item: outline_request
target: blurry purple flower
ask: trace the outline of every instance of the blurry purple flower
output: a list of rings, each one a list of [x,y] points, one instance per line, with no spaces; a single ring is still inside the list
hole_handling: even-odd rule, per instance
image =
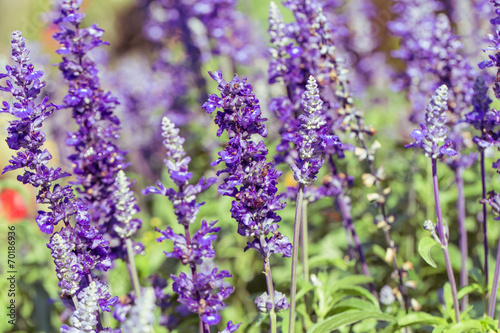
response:
[[[405,148],[416,147],[421,148],[426,156],[436,159],[444,155],[452,156],[457,154],[451,147],[451,142],[447,140],[448,127],[446,125],[447,121],[446,116],[448,96],[448,89],[444,84],[437,89],[426,109],[426,122],[420,124],[421,128],[420,130],[414,130],[410,135],[415,141],[414,143],[406,145]]]

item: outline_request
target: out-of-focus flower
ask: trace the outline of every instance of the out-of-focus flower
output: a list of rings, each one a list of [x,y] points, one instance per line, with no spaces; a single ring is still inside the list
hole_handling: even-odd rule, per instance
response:
[[[426,122],[420,124],[421,129],[413,131],[410,136],[416,141],[405,146],[406,148],[415,147],[422,149],[424,154],[432,159],[436,159],[445,155],[452,156],[458,154],[451,148],[451,142],[447,138],[448,128],[446,125],[447,121],[446,117],[448,94],[448,89],[444,84],[437,89],[426,109]]]
[[[313,76],[310,76],[302,101],[302,105],[305,112],[298,117],[301,123],[299,130],[293,133],[287,133],[283,134],[283,139],[293,142],[298,148],[299,155],[297,161],[290,166],[294,172],[294,178],[300,183],[307,185],[312,184],[316,178],[317,173],[324,163],[323,159],[323,155],[327,147],[341,144],[336,136],[330,135],[324,114],[322,108],[323,103],[319,95],[319,90],[316,81]]]
[[[6,218],[9,223],[14,223],[28,216],[28,211],[25,200],[21,194],[17,190],[6,188],[0,191],[0,216]]]

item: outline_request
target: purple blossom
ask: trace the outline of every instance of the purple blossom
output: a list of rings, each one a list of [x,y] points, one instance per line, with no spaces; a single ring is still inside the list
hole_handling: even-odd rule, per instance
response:
[[[309,185],[313,183],[319,170],[324,163],[322,155],[328,146],[340,145],[337,136],[330,135],[322,108],[323,103],[319,95],[319,90],[316,81],[313,76],[310,76],[306,87],[307,89],[303,96],[302,103],[305,112],[298,117],[301,122],[300,129],[296,132],[283,134],[283,139],[293,142],[298,148],[299,155],[297,160],[297,164],[292,164],[291,167],[294,172],[294,176],[295,180],[302,184]]]
[[[284,208],[286,203],[281,202],[282,195],[277,195],[277,181],[281,173],[274,168],[271,164],[266,162],[268,151],[264,141],[256,142],[252,139],[258,136],[264,137],[268,134],[264,123],[265,119],[261,117],[259,102],[246,78],[240,80],[237,74],[229,84],[222,78],[222,73],[219,71],[214,73],[209,72],[210,76],[218,83],[218,89],[221,95],[211,94],[203,107],[209,115],[220,108],[215,117],[215,122],[219,128],[216,135],[220,136],[226,131],[230,140],[223,150],[218,153],[220,157],[212,165],[225,162],[226,168],[218,171],[217,175],[226,174],[223,183],[218,186],[219,195],[230,196],[234,198],[230,212],[238,224],[238,233],[243,236],[254,238],[248,242],[245,251],[251,248],[259,251],[264,263],[266,275],[270,275],[269,256],[278,252],[284,257],[290,257],[292,247],[287,237],[278,232],[278,223],[281,219],[276,212]],[[288,304],[286,299],[280,303],[274,302],[273,311],[285,309]],[[267,280],[268,294],[273,295],[272,281]]]
[[[478,76],[474,85],[474,93],[472,101],[473,110],[466,115],[466,120],[469,124],[473,125],[475,129],[479,130],[480,136],[474,137],[474,141],[480,150],[493,146],[499,140],[499,134],[495,130],[500,123],[500,113],[494,109],[490,109],[490,105],[492,101],[487,94],[488,89],[482,76]]]
[[[152,328],[154,323],[155,315],[154,317],[155,303],[155,292],[153,288],[149,287],[150,288],[143,288],[141,295],[141,297],[137,298],[134,306],[130,308],[129,314],[129,318],[124,321],[121,327],[122,329],[122,333],[148,333],[152,332]]]
[[[425,123],[420,123],[421,129],[412,131],[410,135],[415,141],[414,143],[406,145],[405,148],[416,147],[422,149],[425,155],[434,159],[438,158],[444,155],[453,156],[457,154],[451,146],[451,141],[447,140],[448,127],[446,125],[447,121],[446,116],[448,96],[448,89],[444,84],[437,89],[426,109],[426,119]]]
[[[115,304],[118,298],[115,295],[112,299],[107,287],[99,282],[93,281],[78,294],[78,307],[71,319],[73,327],[69,328],[66,324],[62,326],[60,332],[63,333],[74,333],[81,332],[90,333],[94,332],[98,321],[94,313],[99,310],[105,311],[109,311],[109,306]],[[106,332],[119,332],[119,330],[109,330]]]
[[[180,273],[179,276],[171,275],[173,282],[172,288],[179,296],[178,301],[186,306],[191,312],[199,314],[202,321],[210,326],[218,324],[221,319],[219,312],[225,305],[223,300],[233,293],[234,287],[230,286],[226,286],[222,283],[224,279],[233,276],[226,270],[222,270],[218,272],[218,268],[214,268],[211,272],[203,273],[199,273],[189,276],[184,273]]]
[[[267,293],[262,294],[256,298],[255,303],[260,312],[266,313],[270,311],[273,307],[273,303],[271,297],[269,297]],[[289,305],[286,297],[287,296],[282,293],[278,291],[274,291],[274,299],[275,305],[278,309],[282,309],[285,310],[289,308]]]
[[[41,129],[43,123],[57,107],[48,103],[48,97],[36,104],[36,98],[44,84],[40,79],[44,72],[35,71],[28,57],[29,52],[25,46],[24,39],[19,31],[12,33],[12,58],[16,64],[12,67],[7,66],[7,74],[0,74],[0,78],[7,78],[5,87],[1,86],[2,90],[11,93],[17,101],[11,105],[3,101],[3,112],[11,113],[20,119],[11,122],[8,131],[9,135],[7,141],[10,148],[18,151],[3,172],[21,168],[25,169],[25,174],[18,176],[18,180],[38,188],[37,203],[48,205],[48,211],[39,211],[36,221],[42,232],[51,234],[58,223],[63,220],[64,225],[61,230],[53,234],[47,246],[51,251],[53,256],[62,297],[72,297],[75,301],[78,294],[79,304],[72,320],[74,328],[64,326],[60,329],[65,332],[85,331],[89,333],[98,322],[93,305],[86,308],[87,294],[83,293],[88,287],[87,279],[92,277],[92,269],[104,271],[111,267],[109,256],[109,243],[102,238],[95,226],[90,225],[90,218],[87,205],[75,197],[72,187],[51,183],[70,175],[46,165],[53,156],[46,150],[41,150],[46,138]],[[106,286],[98,282],[101,294],[96,293],[97,303],[102,311],[109,311],[109,307],[116,301],[107,291]],[[72,216],[76,220],[73,228],[69,222]],[[84,312],[91,308],[92,312]]]
[[[39,103],[36,98],[45,84],[41,79],[43,75],[43,71],[35,71],[34,66],[30,63],[29,52],[25,45],[25,40],[19,31],[14,31],[11,39],[13,66],[6,66],[7,73],[0,73],[0,79],[6,78],[6,86],[0,85],[0,90],[10,93],[15,99],[14,103],[3,102],[1,112],[10,113],[19,119],[11,121],[7,130],[8,134],[6,141],[9,147],[18,152],[4,169],[2,173],[22,168],[24,173],[18,176],[18,180],[24,184],[30,184],[39,190],[37,197],[37,204],[48,204],[49,211],[40,210],[35,220],[43,233],[51,234],[56,224],[63,220],[67,223],[74,210],[70,200],[74,197],[72,189],[67,186],[63,187],[56,185],[52,187],[52,183],[62,178],[71,175],[58,168],[52,168],[46,164],[53,158],[48,150],[42,148],[47,136],[41,129],[43,123],[53,112],[57,107],[53,104],[48,102],[48,96]]]
[[[155,229],[163,235],[157,239],[158,243],[167,239],[174,243],[173,250],[165,253],[167,257],[178,258],[182,264],[191,267],[191,276],[181,272],[178,276],[170,275],[174,282],[172,288],[179,296],[178,301],[187,306],[188,310],[198,314],[203,323],[204,331],[209,332],[209,326],[218,324],[221,318],[218,312],[225,307],[223,300],[233,292],[234,288],[223,283],[223,279],[232,276],[228,271],[222,270],[218,273],[217,267],[210,272],[199,271],[199,267],[203,263],[204,259],[213,258],[215,254],[212,243],[217,237],[213,234],[219,231],[220,227],[215,227],[216,221],[208,222],[203,220],[199,229],[192,234],[189,229],[190,225],[195,222],[200,206],[205,203],[196,203],[196,196],[216,182],[216,178],[211,178],[206,181],[202,178],[196,185],[188,184],[193,175],[188,170],[190,159],[186,154],[183,147],[184,139],[179,136],[179,131],[168,118],[164,117],[162,121],[162,135],[164,139],[163,144],[166,149],[166,157],[164,163],[168,170],[170,177],[178,189],[170,188],[166,189],[162,183],[158,182],[156,187],[149,187],[143,190],[143,194],[155,193],[167,196],[174,206],[174,211],[180,224],[184,227],[184,234],[176,234],[169,225],[163,231]]]
[[[158,42],[166,38],[178,38],[183,42],[192,66],[198,67],[200,62],[207,62],[214,55],[227,55],[239,63],[249,63],[257,56],[258,48],[254,47],[251,38],[251,29],[247,29],[251,23],[240,11],[236,10],[236,0],[221,0],[217,1],[207,0],[194,1],[184,0],[155,0],[150,3],[148,21],[144,29],[146,37],[153,41]]]
[[[219,158],[212,165],[225,162],[226,168],[217,172],[218,175],[226,173],[223,183],[218,186],[219,194],[234,197],[231,210],[232,217],[238,222],[238,233],[243,236],[255,238],[246,248],[256,248],[264,258],[268,258],[271,252],[270,244],[284,244],[276,250],[285,257],[289,257],[291,248],[287,238],[277,231],[278,227],[277,223],[282,219],[275,212],[282,209],[286,206],[281,201],[281,196],[277,196],[277,180],[281,173],[274,168],[270,163],[266,163],[267,148],[263,141],[256,142],[252,140],[252,136],[257,134],[264,138],[267,134],[258,100],[252,92],[252,87],[244,77],[241,81],[237,75],[229,84],[222,77],[221,71],[209,74],[217,82],[221,97],[211,93],[208,100],[203,106],[207,113],[212,113],[216,107],[223,110],[216,113],[215,122],[219,127],[216,135],[221,136],[224,131],[228,131],[229,139],[228,145],[219,153]]]
[[[465,57],[459,53],[463,46],[458,37],[454,34],[448,17],[444,14],[435,14],[443,8],[441,3],[433,0],[400,0],[393,7],[394,11],[401,16],[388,24],[389,30],[396,36],[401,37],[400,48],[392,53],[393,57],[401,59],[405,62],[406,68],[396,79],[395,87],[399,90],[407,89],[407,95],[412,107],[411,121],[418,123],[424,120],[424,111],[429,92],[434,91],[441,85],[445,84],[450,87],[449,98],[449,109],[459,117],[468,109],[471,102],[473,80],[475,76],[475,72]]]
[[[58,0],[57,5],[58,15],[53,21],[61,29],[52,36],[61,44],[57,53],[63,57],[59,67],[69,86],[68,94],[63,99],[64,107],[71,108],[78,127],[77,132],[69,133],[65,144],[74,147],[75,151],[69,158],[74,163],[74,172],[77,177],[75,184],[79,186],[79,191],[83,200],[89,204],[89,210],[91,221],[97,225],[100,233],[104,234],[112,245],[113,258],[126,258],[126,249],[124,240],[116,233],[115,228],[116,223],[120,229],[120,221],[115,220],[115,203],[112,195],[116,189],[113,185],[118,172],[126,167],[125,158],[125,152],[119,149],[114,142],[119,138],[120,122],[114,114],[114,110],[118,102],[111,94],[101,88],[96,63],[89,57],[88,53],[97,47],[109,44],[101,39],[104,32],[95,25],[87,28],[79,28],[85,15],[78,12],[82,1],[68,0]],[[128,231],[140,228],[140,220],[134,220],[134,227]],[[142,251],[142,244],[136,244],[136,251]]]

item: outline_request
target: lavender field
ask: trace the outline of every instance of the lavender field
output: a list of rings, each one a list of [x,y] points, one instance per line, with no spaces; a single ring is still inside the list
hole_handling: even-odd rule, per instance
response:
[[[500,308],[497,301],[500,275],[500,71],[500,0],[142,0],[0,0],[0,258],[0,332],[127,333],[194,332],[305,332],[310,333],[433,332],[500,332]]]

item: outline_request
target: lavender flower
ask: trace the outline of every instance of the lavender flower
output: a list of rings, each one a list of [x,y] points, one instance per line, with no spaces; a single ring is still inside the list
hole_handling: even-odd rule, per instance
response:
[[[446,115],[448,95],[448,89],[445,85],[441,85],[436,91],[426,109],[426,122],[420,124],[421,130],[414,130],[410,135],[415,141],[414,143],[406,145],[405,148],[416,147],[422,149],[425,155],[433,159],[436,159],[445,155],[452,156],[457,154],[451,147],[451,142],[446,140],[448,131]]]
[[[218,137],[226,130],[229,136],[229,144],[223,151],[219,152],[219,158],[212,164],[213,166],[225,161],[226,167],[217,174],[227,173],[224,183],[219,186],[219,194],[234,197],[231,212],[232,216],[238,223],[238,233],[243,236],[254,237],[253,241],[248,243],[247,249],[253,248],[259,251],[264,258],[268,258],[272,253],[280,253],[285,257],[290,256],[290,245],[287,238],[277,231],[278,227],[276,223],[282,219],[275,212],[284,208],[285,204],[280,202],[280,196],[276,196],[276,190],[277,178],[282,174],[265,161],[268,150],[263,141],[257,143],[250,138],[254,133],[263,137],[267,135],[258,100],[252,92],[252,87],[245,79],[241,80],[237,76],[228,84],[222,77],[221,71],[209,74],[217,82],[221,97],[214,94],[210,95],[208,101],[202,106],[209,114],[219,107],[224,111],[218,111],[214,122],[219,126]]]
[[[75,184],[80,187],[79,191],[83,200],[89,204],[89,210],[92,222],[98,225],[100,233],[104,234],[110,242],[113,250],[113,258],[127,258],[125,242],[115,231],[115,225],[121,223],[115,219],[115,208],[113,200],[114,184],[117,173],[126,167],[125,158],[125,152],[116,147],[115,140],[119,138],[119,120],[113,113],[118,101],[108,92],[104,91],[101,87],[95,62],[89,57],[88,53],[97,47],[109,44],[101,39],[104,32],[95,25],[84,29],[79,27],[85,15],[78,12],[82,0],[58,0],[57,5],[58,15],[53,21],[61,29],[52,36],[61,45],[57,53],[62,55],[62,61],[58,66],[69,85],[69,90],[63,101],[65,107],[73,109],[73,116],[79,126],[76,132],[69,134],[66,140],[66,144],[74,147],[75,151],[69,158],[74,164],[74,172],[77,177]],[[140,253],[143,248],[141,244],[136,244],[135,251]],[[140,220],[134,220],[134,229],[138,229],[140,225]]]
[[[148,333],[152,332],[152,326],[154,322],[155,296],[155,292],[153,288],[144,288],[141,294],[142,296],[137,299],[135,304],[130,310],[129,314],[129,318],[124,321],[122,325],[122,333]]]
[[[62,325],[60,332],[63,333],[95,333],[98,322],[94,313],[100,309],[107,309],[110,304],[109,300],[110,296],[107,286],[93,280],[89,285],[78,294],[78,308],[72,316],[71,321],[74,327],[69,327],[66,325]],[[119,333],[121,330],[104,330],[100,329],[99,332],[110,332]],[[116,302],[117,297],[113,300]]]
[[[231,214],[238,224],[238,233],[243,236],[252,237],[252,241],[247,243],[245,250],[252,248],[259,251],[264,263],[268,289],[267,294],[274,298],[274,293],[269,262],[270,254],[279,253],[284,257],[291,257],[291,245],[287,237],[278,232],[278,223],[281,219],[276,212],[286,207],[277,194],[276,181],[281,174],[270,163],[266,163],[267,148],[263,141],[255,142],[251,137],[257,135],[263,137],[267,135],[258,100],[252,91],[252,87],[245,78],[241,80],[236,75],[229,84],[222,78],[222,73],[219,71],[214,73],[209,72],[210,76],[218,83],[218,89],[222,95],[211,94],[203,107],[209,115],[219,107],[223,110],[217,111],[215,122],[219,127],[216,136],[221,136],[223,132],[227,131],[229,138],[228,144],[219,154],[219,158],[211,164],[214,165],[225,162],[226,168],[217,172],[218,176],[223,173],[227,174],[222,183],[218,188],[219,194],[236,198],[232,203]],[[289,307],[286,298],[279,295],[280,299],[273,299],[271,313]]]
[[[141,226],[141,221],[132,217],[139,211],[133,191],[129,188],[131,187],[130,181],[126,176],[123,170],[119,170],[116,176],[114,185],[115,191],[111,194],[111,199],[115,204],[114,218],[116,219],[116,223],[114,226],[114,231],[122,238],[130,238]]]
[[[340,144],[337,136],[328,135],[329,130],[327,126],[325,117],[322,108],[323,103],[319,95],[319,90],[316,81],[313,76],[310,76],[306,87],[307,89],[302,100],[304,112],[299,118],[301,125],[299,131],[294,133],[287,133],[283,135],[283,139],[291,141],[298,146],[299,152],[298,165],[292,163],[291,167],[294,172],[295,180],[304,185],[309,185],[313,183],[319,170],[324,163],[322,155],[327,147]]]
[[[57,185],[52,188],[52,183],[62,178],[71,175],[59,169],[46,166],[52,157],[48,150],[42,148],[47,136],[41,130],[42,123],[53,113],[57,106],[48,102],[48,96],[37,104],[36,99],[45,84],[41,79],[43,75],[43,71],[35,71],[34,66],[30,63],[29,52],[25,45],[25,40],[19,31],[13,31],[12,36],[12,54],[13,66],[6,66],[7,73],[0,73],[0,79],[7,78],[5,86],[0,86],[1,91],[9,92],[17,100],[13,104],[3,101],[1,112],[13,114],[18,119],[11,121],[7,130],[8,134],[7,141],[8,147],[19,152],[12,158],[4,169],[2,173],[24,168],[24,174],[18,176],[18,180],[24,184],[30,184],[40,190],[37,196],[37,203],[48,204],[50,212],[40,210],[36,219],[41,231],[48,234],[52,233],[55,225],[63,220],[67,223],[74,210],[70,201],[74,196],[71,188],[67,186],[63,187]]]
[[[28,57],[29,52],[25,46],[24,39],[19,31],[12,33],[12,58],[15,63],[14,67],[7,66],[7,74],[0,74],[0,78],[8,77],[6,87],[2,86],[1,90],[9,92],[18,100],[11,105],[4,101],[2,112],[8,112],[20,119],[11,122],[8,130],[9,134],[7,141],[10,148],[18,151],[3,172],[21,168],[25,169],[24,175],[18,176],[18,180],[26,184],[30,184],[39,189],[37,203],[48,204],[48,211],[39,210],[36,221],[42,231],[50,234],[61,220],[65,226],[58,232],[54,233],[47,245],[53,256],[62,297],[72,297],[79,313],[75,315],[74,326],[84,331],[92,331],[90,327],[97,324],[101,325],[93,310],[84,316],[85,302],[78,306],[77,294],[81,295],[83,289],[87,288],[88,284],[86,280],[92,277],[91,272],[94,268],[103,271],[111,267],[109,256],[109,244],[97,231],[96,226],[91,226],[86,204],[75,198],[72,187],[51,183],[70,174],[46,165],[52,157],[48,150],[41,150],[47,136],[40,130],[44,121],[55,109],[54,105],[48,103],[48,97],[38,104],[34,101],[45,84],[39,80],[44,72],[35,70]],[[100,309],[107,312],[117,299],[105,291],[101,296],[99,301]],[[76,222],[74,228],[70,224],[70,219],[73,215]],[[105,286],[99,282],[104,291]]]
[[[449,108],[459,117],[467,110],[472,98],[471,89],[475,73],[467,59],[460,54],[463,45],[457,36],[453,32],[448,17],[444,14],[436,14],[442,7],[441,3],[431,0],[400,0],[393,7],[395,12],[400,14],[399,18],[389,23],[388,27],[393,34],[401,38],[401,44],[399,50],[392,52],[393,57],[401,59],[405,62],[406,68],[404,73],[400,75],[395,84],[397,90],[408,89],[407,97],[412,105],[411,120],[417,123],[422,122],[424,118],[423,111],[428,98],[427,94],[444,84],[450,87]]]
[[[414,143],[405,146],[406,148],[415,147],[421,148],[426,156],[431,158],[432,168],[432,177],[437,220],[437,230],[438,240],[442,248],[449,282],[452,290],[453,304],[456,322],[460,322],[460,311],[458,303],[457,290],[454,274],[448,249],[448,234],[445,230],[439,196],[439,190],[437,174],[437,158],[444,156],[444,155],[453,156],[457,154],[451,147],[451,142],[446,140],[448,129],[446,126],[446,116],[448,96],[448,90],[446,86],[442,85],[436,91],[432,97],[426,109],[426,120],[425,124],[421,123],[421,130],[414,130],[410,136],[416,140]],[[433,225],[432,221],[426,221],[423,226],[432,233]]]
[[[223,0],[219,1],[203,0],[195,2],[184,0],[179,1],[167,0],[155,0],[150,3],[149,19],[144,29],[145,34],[150,40],[158,42],[165,38],[170,38],[174,36],[182,36],[181,40],[185,45],[186,52],[191,59],[191,66],[199,66],[199,62],[207,62],[213,54],[227,55],[239,63],[249,63],[256,57],[257,50],[251,42],[248,19],[240,11],[236,10],[236,0]]]
[[[162,121],[162,127],[164,139],[163,143],[167,151],[166,155],[165,164],[172,180],[177,185],[178,190],[171,188],[166,189],[160,181],[157,187],[149,187],[142,191],[146,194],[153,193],[167,196],[174,205],[174,211],[180,224],[184,227],[184,234],[176,234],[169,225],[164,231],[155,229],[163,235],[156,241],[171,240],[174,244],[173,252],[165,252],[166,256],[179,259],[183,265],[188,265],[191,270],[190,276],[182,272],[178,276],[172,275],[173,283],[172,288],[179,296],[178,301],[187,306],[188,310],[198,314],[203,324],[203,332],[210,333],[210,325],[217,325],[221,319],[219,311],[226,306],[223,301],[234,291],[234,287],[224,284],[223,279],[233,276],[226,270],[218,271],[217,267],[209,272],[201,272],[197,269],[206,259],[213,258],[215,254],[212,243],[217,238],[213,234],[219,231],[220,227],[215,227],[216,221],[209,223],[204,219],[201,223],[201,227],[191,235],[189,228],[190,224],[194,223],[200,207],[203,203],[196,203],[196,195],[207,189],[216,182],[216,178],[211,178],[207,180],[203,178],[195,185],[190,185],[189,181],[193,175],[187,170],[190,159],[186,154],[183,147],[184,139],[179,136],[179,131],[168,118],[164,117]]]

